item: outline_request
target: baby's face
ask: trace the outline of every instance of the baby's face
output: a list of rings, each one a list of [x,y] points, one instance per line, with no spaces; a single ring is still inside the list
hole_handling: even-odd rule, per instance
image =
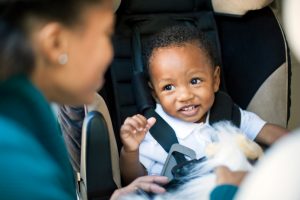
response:
[[[214,101],[214,93],[218,90],[220,81],[219,75],[220,71],[219,67],[214,68],[210,63],[207,57],[198,46],[188,43],[180,47],[174,46],[155,49],[151,57],[149,71],[151,79],[154,95],[158,103],[161,104],[165,112],[172,116],[188,122],[201,122],[205,120],[206,114],[211,107]]]

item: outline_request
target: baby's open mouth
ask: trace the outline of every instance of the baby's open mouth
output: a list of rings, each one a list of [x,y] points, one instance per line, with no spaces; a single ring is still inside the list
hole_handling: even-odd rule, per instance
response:
[[[185,106],[179,109],[179,113],[180,112],[185,115],[190,116],[191,116],[195,115],[198,111],[199,106],[197,105],[188,105],[190,106]]]
[[[180,110],[185,111],[190,111],[196,108],[198,106],[193,105],[191,106],[189,106],[181,108]]]

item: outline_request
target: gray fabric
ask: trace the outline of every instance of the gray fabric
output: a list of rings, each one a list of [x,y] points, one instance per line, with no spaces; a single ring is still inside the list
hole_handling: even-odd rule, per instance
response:
[[[78,172],[80,171],[80,162],[81,146],[81,142],[82,126],[85,115],[85,111],[83,105],[82,107],[78,107],[66,106],[64,105],[59,107],[58,116],[58,120],[61,127],[64,139],[66,144],[70,159],[72,165],[74,170]]]
[[[265,120],[271,123],[277,124],[285,127],[287,126],[288,118],[287,119],[289,106],[288,99],[288,92],[289,84],[287,80],[288,74],[288,64],[285,62],[274,71],[264,82],[259,88],[251,100],[247,108],[247,110],[255,113]]]

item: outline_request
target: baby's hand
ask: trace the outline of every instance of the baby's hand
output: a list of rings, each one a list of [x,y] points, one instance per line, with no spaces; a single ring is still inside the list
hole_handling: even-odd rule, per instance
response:
[[[124,151],[129,152],[137,151],[138,148],[143,139],[144,139],[145,135],[148,131],[154,124],[156,120],[154,117],[149,118],[148,120],[143,116],[139,114],[126,118],[123,125],[122,126],[120,132],[121,139],[123,144]]]

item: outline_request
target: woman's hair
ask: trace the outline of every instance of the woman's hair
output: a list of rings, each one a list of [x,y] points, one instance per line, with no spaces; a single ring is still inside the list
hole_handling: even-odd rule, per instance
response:
[[[177,25],[168,27],[159,32],[151,37],[146,43],[144,50],[144,60],[148,69],[150,65],[151,60],[154,50],[160,48],[176,46],[180,47],[186,45],[187,43],[196,44],[206,55],[210,63],[213,67],[217,65],[216,53],[211,43],[205,34],[197,28],[191,25],[190,26],[184,25]]]
[[[82,10],[88,5],[104,2],[104,0],[1,0],[0,5],[0,80],[8,77],[12,75],[21,73],[24,74],[30,74],[34,65],[34,54],[28,38],[28,19],[31,18],[47,21],[55,21],[70,27],[77,24],[81,18]]]

